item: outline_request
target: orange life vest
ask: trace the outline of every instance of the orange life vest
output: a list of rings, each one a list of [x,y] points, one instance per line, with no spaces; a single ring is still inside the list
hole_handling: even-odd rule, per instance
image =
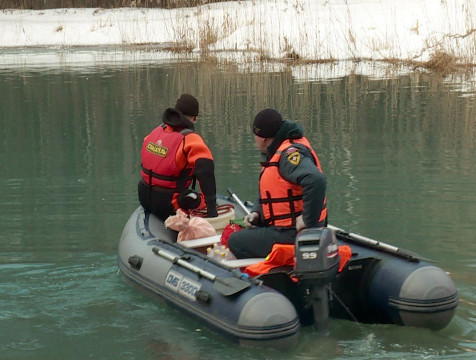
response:
[[[141,157],[142,161],[141,168],[141,176],[145,183],[152,186],[158,186],[179,191],[187,187],[191,183],[192,179],[191,174],[194,169],[179,168],[176,161],[176,155],[181,149],[185,135],[192,132],[191,130],[175,131],[167,132],[163,126],[159,126],[152,131],[144,140],[141,151]]]
[[[267,274],[273,268],[285,266],[293,266],[295,263],[295,246],[292,244],[274,244],[271,252],[264,261],[247,266],[244,270],[244,272],[253,277],[263,274]],[[352,250],[350,246],[346,245],[338,245],[338,251],[340,258],[338,272],[342,272],[345,266],[352,257]]]
[[[264,224],[279,227],[294,227],[296,224],[296,218],[303,213],[303,195],[301,186],[290,182],[284,179],[279,172],[279,162],[283,153],[294,144],[300,144],[308,148],[312,155],[317,168],[322,172],[319,160],[315,152],[306,138],[293,139],[293,142],[286,140],[281,144],[275,153],[268,162],[264,163],[261,174],[259,183],[261,208],[263,216]],[[325,222],[327,215],[326,199],[324,199],[324,204],[319,217],[319,222]]]

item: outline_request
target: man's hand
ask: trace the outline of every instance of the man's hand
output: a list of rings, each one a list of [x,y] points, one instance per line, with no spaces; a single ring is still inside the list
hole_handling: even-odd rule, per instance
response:
[[[260,216],[258,212],[253,212],[245,216],[244,220],[244,224],[246,227],[247,228],[251,228],[258,224],[260,220]]]
[[[296,229],[298,232],[303,229],[307,227],[306,226],[304,222],[302,214],[296,218]]]

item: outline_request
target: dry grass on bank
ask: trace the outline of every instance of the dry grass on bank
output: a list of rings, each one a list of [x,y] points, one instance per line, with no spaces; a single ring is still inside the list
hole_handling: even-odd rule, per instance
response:
[[[430,70],[442,73],[446,73],[455,71],[459,68],[463,67],[465,65],[458,64],[458,59],[454,56],[442,51],[437,51],[432,54],[431,58],[427,61],[421,64],[421,66],[429,70]]]
[[[404,65],[414,69],[414,70],[423,69],[433,73],[439,74],[444,76],[453,73],[472,71],[476,68],[476,64],[466,61],[446,52],[440,50],[433,52],[428,61],[420,61],[396,59],[386,59],[382,61],[396,65]]]
[[[147,47],[148,43],[133,44],[124,34],[123,44],[127,47],[140,47],[140,51],[169,51],[179,54],[194,54],[199,61],[212,63],[223,62],[233,63],[238,57],[244,63],[272,62],[296,65],[331,63],[338,61],[337,56],[329,51],[325,39],[315,52],[319,55],[306,57],[303,49],[310,43],[309,28],[298,28],[300,38],[292,40],[286,38],[280,39],[280,47],[281,55],[272,56],[268,51],[270,40],[267,32],[259,27],[251,35],[255,37],[249,42],[254,45],[245,50],[236,50],[236,43],[220,48],[214,45],[236,32],[240,25],[232,13],[225,12],[223,18],[217,18],[199,8],[194,14],[196,18],[194,22],[183,21],[180,11],[174,13],[169,20],[171,24],[170,29],[175,40],[167,45],[155,43]],[[416,70],[422,69],[443,75],[466,70],[473,71],[476,67],[476,41],[466,53],[458,52],[458,47],[464,38],[474,37],[476,33],[476,19],[474,15],[475,8],[472,0],[468,0],[468,5],[465,9],[466,15],[466,29],[470,29],[465,35],[458,34],[456,30],[442,38],[437,39],[431,34],[427,40],[427,47],[421,51],[431,55],[425,61],[401,58],[397,46],[394,50],[395,55],[382,56],[377,59],[357,57],[359,52],[356,46],[356,35],[351,26],[346,31],[344,23],[352,24],[349,9],[343,19],[337,16],[339,22],[343,21],[341,28],[337,27],[338,31],[342,30],[341,41],[349,47],[350,58],[341,60],[349,60],[357,63],[361,61],[379,61],[399,66],[404,65]],[[156,8],[174,8],[191,7],[223,1],[224,0],[43,0],[2,0],[0,4],[0,9],[28,9],[77,8],[108,8],[131,7]],[[368,46],[375,51],[392,48],[392,44],[383,41],[377,43],[358,45],[362,47]],[[261,23],[263,14],[258,13],[257,17],[247,19],[250,24]],[[295,11],[298,15],[302,10],[297,2]],[[56,32],[63,31],[63,25],[56,26]],[[450,10],[452,5],[446,2],[446,7]],[[419,32],[418,26],[411,31]],[[226,55],[236,53],[236,57]],[[236,2],[240,0],[228,0]]]
[[[47,0],[43,1],[37,0],[2,0],[0,3],[0,9],[23,9],[40,10],[60,8],[111,8],[132,7],[155,8],[165,8],[169,9],[174,8],[189,7],[193,7],[205,4],[219,2],[228,0]]]
[[[235,51],[233,43],[229,48],[221,48],[221,50],[210,50],[222,39],[227,39],[238,27],[237,20],[228,14],[226,19],[214,19],[201,12],[197,19],[199,24],[198,39],[190,35],[194,33],[192,27],[184,29],[174,29],[182,40],[175,45],[171,46],[170,50],[177,52],[191,52],[197,48],[201,51],[199,56],[201,61],[218,62],[220,57],[219,53],[230,53],[235,52],[241,60],[246,59],[250,62],[274,62],[292,65],[299,65],[333,63],[339,60],[353,61],[357,63],[363,61],[374,61],[407,66],[416,70],[424,70],[443,75],[459,72],[472,71],[476,68],[476,42],[467,49],[462,41],[476,35],[476,23],[474,3],[470,2],[461,10],[464,14],[466,29],[470,29],[464,35],[459,34],[456,24],[451,25],[450,17],[448,14],[449,33],[440,38],[437,33],[428,35],[425,46],[419,55],[427,54],[408,59],[397,55],[402,52],[397,46],[393,51],[396,56],[392,56],[391,51],[384,54],[379,49],[391,49],[395,44],[391,44],[384,41],[375,50],[382,55],[377,58],[363,58],[358,56],[359,51],[356,47],[356,36],[350,27],[348,32],[342,29],[342,42],[347,44],[352,57],[344,59],[338,58],[327,49],[325,40],[321,45],[322,49],[317,50],[316,58],[310,58],[300,53],[309,41],[308,28],[302,28],[299,32],[299,38],[292,41],[284,37],[280,42],[281,55],[279,57],[273,56],[267,51],[270,40],[265,31],[258,27],[254,35],[253,48]],[[253,15],[248,19],[249,24],[262,23],[263,14],[251,12]],[[453,5],[444,3],[449,14]],[[177,18],[172,24],[181,23]],[[346,23],[352,23],[350,17]],[[350,16],[350,8],[346,13]],[[298,16],[300,10],[296,9]],[[418,29],[410,29],[418,32]],[[420,60],[424,57],[428,60]],[[360,44],[364,46],[371,46],[364,44]]]

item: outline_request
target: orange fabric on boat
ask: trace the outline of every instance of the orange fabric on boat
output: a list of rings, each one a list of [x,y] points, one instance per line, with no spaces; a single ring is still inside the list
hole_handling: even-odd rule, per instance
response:
[[[253,277],[258,275],[267,273],[273,268],[281,266],[289,266],[294,264],[294,244],[274,244],[271,253],[267,256],[265,260],[261,262],[247,266],[244,272]]]
[[[338,248],[339,253],[340,257],[340,266],[339,264],[338,272],[341,272],[349,260],[351,259],[352,255],[352,250],[350,246],[346,245],[339,245]]]
[[[271,252],[264,261],[247,266],[243,271],[252,277],[268,273],[272,268],[283,266],[290,266],[294,265],[294,244],[274,244]],[[338,271],[341,272],[344,267],[351,257],[352,253],[350,246],[344,245],[339,245],[338,249],[340,256],[340,262]]]

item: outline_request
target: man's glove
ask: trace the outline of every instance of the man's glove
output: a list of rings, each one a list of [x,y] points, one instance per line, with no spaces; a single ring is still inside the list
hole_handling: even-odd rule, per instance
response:
[[[253,212],[245,216],[244,220],[244,224],[246,227],[247,228],[251,228],[258,224],[260,220],[260,214],[257,212]]]
[[[296,218],[296,229],[298,232],[303,229],[307,227],[306,226],[304,222],[302,214]]]

